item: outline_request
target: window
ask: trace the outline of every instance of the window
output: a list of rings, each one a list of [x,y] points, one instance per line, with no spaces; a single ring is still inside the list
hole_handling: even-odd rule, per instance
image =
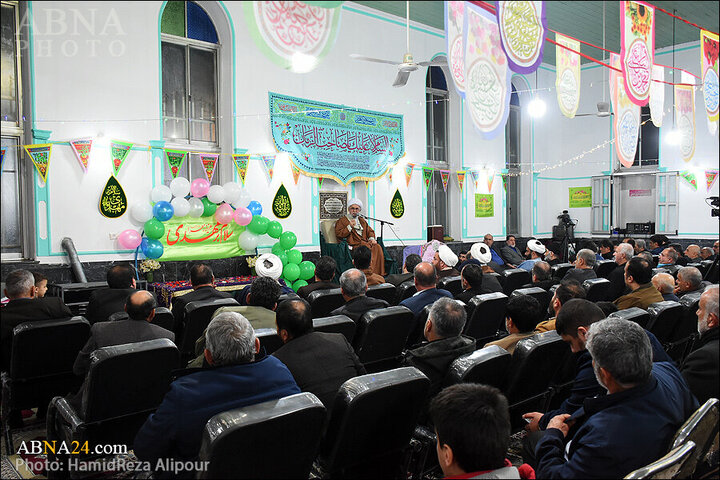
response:
[[[641,116],[640,120],[641,124],[635,158],[633,167],[656,166],[659,164],[659,130],[650,119],[651,117],[649,105],[641,106]]]
[[[445,76],[441,68],[433,65],[428,70],[426,78],[426,120],[427,164],[436,170],[441,169],[448,170],[447,145],[448,105],[449,96]],[[436,171],[429,186],[427,196],[427,219],[428,225],[444,225],[446,234],[448,234],[449,222],[447,194],[443,188],[440,174]]]
[[[512,86],[512,90],[508,120],[506,124],[506,168],[509,174],[506,183],[506,230],[508,234],[520,234],[520,178],[519,174],[521,171],[521,109],[519,101],[519,97],[514,86]]]

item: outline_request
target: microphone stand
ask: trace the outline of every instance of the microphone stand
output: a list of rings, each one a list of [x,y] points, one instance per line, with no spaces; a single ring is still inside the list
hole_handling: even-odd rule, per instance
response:
[[[384,224],[393,225],[395,224],[381,219],[378,219],[366,216],[362,214],[359,215],[359,216],[366,219],[366,220],[370,220],[378,222],[380,222],[381,226],[381,233],[379,238],[382,240],[383,238],[383,234]]]

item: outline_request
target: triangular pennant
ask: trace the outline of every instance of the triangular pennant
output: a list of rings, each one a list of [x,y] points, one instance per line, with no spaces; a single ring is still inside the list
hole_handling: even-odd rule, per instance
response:
[[[83,172],[87,173],[88,162],[91,148],[92,144],[92,138],[84,138],[82,139],[73,140],[69,142],[73,151],[75,154],[83,170]]]
[[[705,176],[707,188],[707,192],[709,193],[713,185],[717,179],[718,178],[719,170],[715,169],[716,170],[706,170],[705,172]]]
[[[291,168],[295,185],[297,185],[298,181],[299,181],[299,177],[301,173],[300,169],[298,168],[291,162]]]
[[[477,191],[477,183],[479,179],[480,172],[475,170],[470,170],[473,180],[473,183],[475,184],[475,188]]]
[[[507,176],[501,176],[502,180],[503,189],[506,193],[507,189]]]
[[[248,154],[233,154],[232,157],[237,170],[239,176],[242,182],[243,186],[245,185],[245,180],[248,168],[249,159],[250,155]]]
[[[464,184],[466,173],[465,169],[461,171],[457,171],[456,173],[457,175],[457,179],[460,191],[462,193],[464,186]]]
[[[207,177],[208,182],[212,182],[212,178],[213,178],[219,156],[219,154],[200,154],[200,159]]]
[[[4,162],[5,152],[6,154],[6,149],[2,149],[1,151],[0,149],[0,173],[2,170],[2,166]]]
[[[692,172],[688,170],[687,170],[680,172],[679,175],[682,179],[686,180],[689,184],[694,190],[697,190],[697,180],[696,175]]]
[[[323,182],[324,178],[322,177],[318,177],[318,189],[320,190],[322,187]]]
[[[492,188],[494,180],[494,174],[491,172],[487,172],[486,175],[487,177],[488,193],[492,193]]]
[[[445,192],[447,192],[447,187],[449,181],[450,171],[451,170],[439,170],[444,191]]]
[[[173,179],[177,178],[179,171],[184,163],[189,153],[185,151],[166,149],[165,148],[166,160],[171,171],[171,174]]]
[[[393,176],[393,169],[392,167],[388,169],[388,179],[390,184],[392,184]]]
[[[262,158],[267,170],[270,180],[272,180],[273,176],[273,172],[275,161],[275,155],[263,155]]]
[[[34,145],[30,145],[24,146],[25,151],[28,153],[43,182],[46,182],[48,173],[52,144],[36,144]]]
[[[133,145],[134,144],[125,142],[113,140],[111,143],[111,157],[113,164],[113,169],[114,175],[118,174],[120,169],[123,165]]]
[[[414,165],[415,164],[409,163],[404,167],[405,176],[406,180],[406,186],[409,186],[410,181],[413,173]]]
[[[429,185],[432,179],[433,172],[433,168],[431,167],[422,167],[423,173],[423,180],[427,191],[429,187]]]
[[[365,180],[364,182],[366,189],[366,191],[369,187],[369,180]]]

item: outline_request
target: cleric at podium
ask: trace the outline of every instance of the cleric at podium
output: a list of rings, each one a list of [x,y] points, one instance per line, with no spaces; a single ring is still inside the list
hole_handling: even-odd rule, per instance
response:
[[[358,199],[354,198],[349,201],[348,208],[348,214],[338,219],[335,226],[335,232],[337,237],[341,239],[346,239],[349,245],[354,248],[361,245],[367,246],[371,251],[372,255],[371,264],[371,268],[373,272],[382,276],[386,274],[384,266],[384,255],[381,246],[377,243],[374,230],[370,227],[365,219],[360,214],[363,208],[363,203]]]

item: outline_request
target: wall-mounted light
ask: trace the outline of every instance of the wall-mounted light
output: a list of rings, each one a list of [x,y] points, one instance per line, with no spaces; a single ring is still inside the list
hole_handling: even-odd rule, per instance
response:
[[[305,73],[309,72],[313,70],[317,64],[317,59],[314,55],[309,55],[299,52],[297,52],[292,55],[291,60],[291,70],[296,73]]]
[[[546,112],[546,105],[544,101],[536,96],[528,105],[527,110],[530,116],[536,118],[542,117]]]

